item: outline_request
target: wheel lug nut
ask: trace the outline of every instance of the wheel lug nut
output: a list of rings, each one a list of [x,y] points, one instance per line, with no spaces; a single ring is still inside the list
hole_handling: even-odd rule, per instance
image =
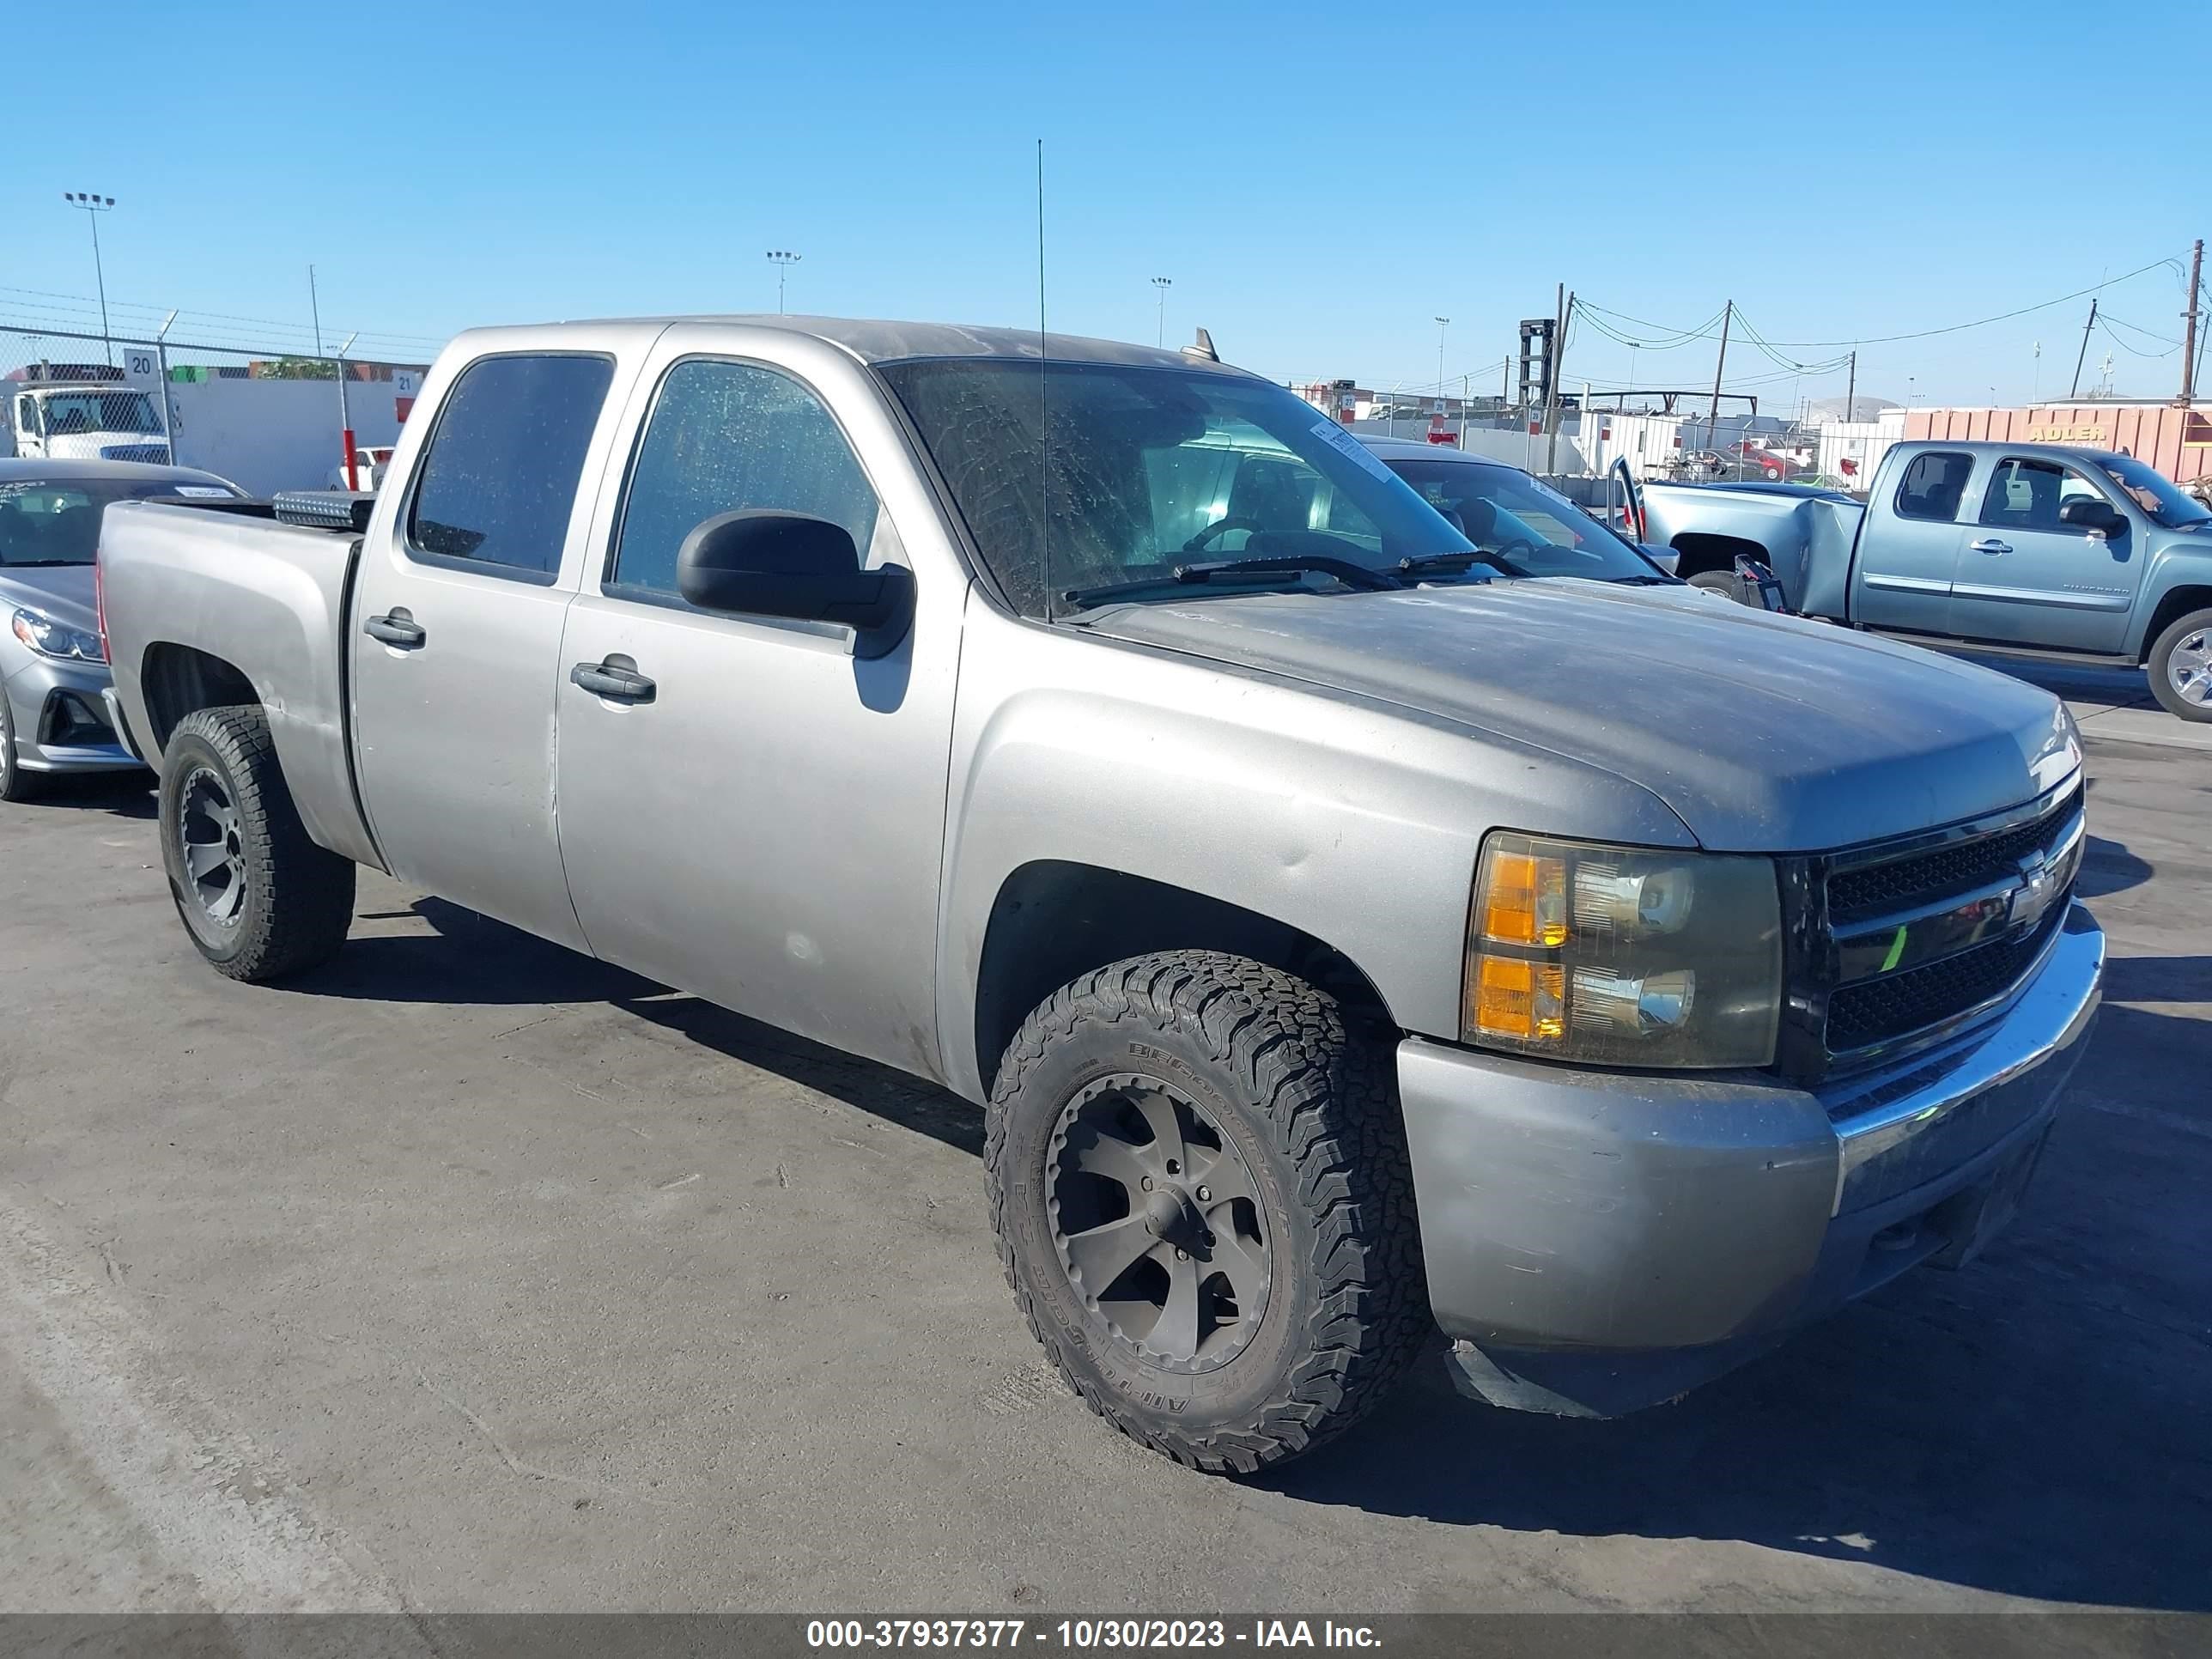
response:
[[[1200,1202],[1206,1202],[1210,1201],[1210,1189],[1206,1186],[1201,1185],[1197,1189],[1196,1196]]]
[[[1154,1184],[1152,1176],[1146,1176],[1142,1178],[1141,1186],[1142,1189],[1148,1192],[1153,1189]]]
[[[1179,1261],[1186,1261],[1189,1259],[1187,1252],[1182,1248],[1177,1248],[1175,1252],[1175,1257]]]

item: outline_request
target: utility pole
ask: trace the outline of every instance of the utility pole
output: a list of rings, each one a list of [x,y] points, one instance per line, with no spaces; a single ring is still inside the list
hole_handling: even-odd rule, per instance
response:
[[[323,350],[323,343],[319,326],[319,304],[315,266],[311,263],[307,267],[310,290],[311,311],[316,355],[319,357]]]
[[[1856,349],[1850,353],[1845,409],[1844,412],[1844,419],[1847,422],[1856,421],[1855,388],[1856,385]]]
[[[1445,396],[1445,337],[1449,319],[1442,315],[1432,318],[1439,328],[1437,400],[1437,409],[1440,416]]]
[[[2193,403],[2196,347],[2198,331],[2198,316],[2203,242],[2201,238],[2195,240],[2191,261],[2185,339],[2182,353],[2182,380],[2177,403],[2185,408]]]
[[[2069,402],[2078,398],[2078,384],[2091,332],[2095,325],[2098,312],[2098,301],[2094,296],[2085,325],[2081,347],[2077,356],[2077,362],[2069,390]]]
[[[1557,475],[1557,451],[1560,410],[1559,383],[1567,327],[1574,303],[1573,296],[1565,290],[1562,282],[1558,287],[1556,318],[1547,380],[1547,410],[1545,422],[1547,436],[1547,475]]]
[[[1733,303],[1731,299],[1727,301],[1724,308],[1723,326],[1720,339],[1713,392],[1709,410],[1708,434],[1708,448],[1711,447],[1716,441],[1718,404],[1720,399],[1727,347],[1732,322]]]

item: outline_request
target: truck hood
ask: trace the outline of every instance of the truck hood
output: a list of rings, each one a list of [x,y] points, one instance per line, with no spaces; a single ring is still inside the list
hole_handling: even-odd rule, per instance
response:
[[[94,585],[95,566],[88,564],[53,566],[0,566],[0,626],[19,606],[37,609],[58,623],[87,633],[97,632]]]
[[[1600,767],[1659,796],[1707,849],[1786,853],[1843,847],[1976,817],[2032,799],[2079,769],[2079,736],[2063,705],[2048,693],[1978,666],[1818,623],[1758,611],[1692,589],[1625,587],[1551,578],[1358,594],[1279,593],[1115,607],[1089,623],[1090,630],[1415,711]],[[1573,834],[1574,826],[1521,825]]]
[[[167,439],[159,432],[149,434],[118,431],[95,431],[50,435],[46,441],[46,453],[54,459],[119,459],[167,464],[169,453]]]

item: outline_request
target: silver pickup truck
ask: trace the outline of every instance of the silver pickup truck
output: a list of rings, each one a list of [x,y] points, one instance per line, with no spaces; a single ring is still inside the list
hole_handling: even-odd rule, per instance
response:
[[[1184,354],[1002,331],[781,318],[627,321],[471,331],[445,350],[373,506],[314,496],[287,511],[356,514],[337,530],[288,524],[268,506],[116,507],[101,538],[104,625],[130,738],[159,769],[162,855],[179,916],[202,955],[240,980],[304,973],[341,947],[359,864],[808,1036],[939,1082],[986,1109],[988,1200],[1018,1304],[1054,1364],[1094,1409],[1141,1442],[1206,1470],[1256,1469],[1356,1420],[1440,1326],[1462,1387],[1501,1405],[1613,1413],[1674,1395],[1920,1262],[1961,1263],[2006,1219],[2033,1170],[2099,997],[2104,939],[2072,893],[2085,823],[2078,734],[2055,699],[1989,672],[1680,588],[1508,576],[1336,424],[1265,380]]]

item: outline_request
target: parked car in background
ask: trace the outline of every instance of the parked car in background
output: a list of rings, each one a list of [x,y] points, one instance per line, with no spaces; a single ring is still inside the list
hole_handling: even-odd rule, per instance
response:
[[[119,742],[105,701],[111,678],[95,611],[94,557],[103,510],[115,501],[161,498],[239,499],[241,492],[219,477],[192,470],[129,463],[0,459],[0,800],[22,799],[46,775],[132,769],[142,763]]]
[[[107,460],[167,465],[172,459],[168,436],[159,410],[149,392],[119,380],[6,382],[9,428],[15,457]]]
[[[1743,556],[1771,568],[1790,609],[1868,629],[2098,664],[2143,666],[2160,703],[2185,720],[2212,722],[2212,509],[2137,459],[2108,451],[2040,445],[1942,441],[1893,444],[1877,465],[1865,504],[1835,492],[1795,485],[1638,486],[1635,514],[1649,540],[1674,548],[1685,579],[1748,599],[1733,566]]]
[[[1674,580],[1665,564],[1548,486],[1519,468],[1449,447],[1379,437],[1362,437],[1363,444],[1486,555],[1484,563],[1507,574],[1537,577],[1570,576],[1629,585],[1660,586]]]
[[[1007,1276],[1030,1328],[1080,1397],[1127,1435],[1200,1469],[1253,1471],[1330,1437],[1372,1407],[1441,1325],[1462,1386],[1500,1405],[1599,1414],[1668,1399],[1920,1262],[1961,1265],[2004,1223],[2034,1166],[2099,999],[2104,937],[2072,894],[2086,822],[2078,733],[2055,697],[1972,665],[1721,604],[1665,580],[1510,580],[1376,454],[1285,388],[1200,356],[1017,331],[765,317],[608,322],[465,332],[441,355],[382,490],[333,531],[238,512],[118,504],[101,536],[106,622],[125,730],[161,769],[159,842],[180,923],[219,972],[260,981],[313,968],[346,939],[357,863],[826,1043],[935,1080],[984,1106],[988,1199]],[[1536,532],[1512,557],[1633,572],[1636,556],[1507,477],[1467,492],[1458,473],[1434,481]],[[840,1258],[838,1297],[855,1309],[905,1281]]]
[[[358,447],[355,452],[355,471],[358,483],[349,482],[346,467],[342,464],[333,466],[325,479],[326,488],[334,490],[373,493],[380,486],[396,449],[392,446]]]

